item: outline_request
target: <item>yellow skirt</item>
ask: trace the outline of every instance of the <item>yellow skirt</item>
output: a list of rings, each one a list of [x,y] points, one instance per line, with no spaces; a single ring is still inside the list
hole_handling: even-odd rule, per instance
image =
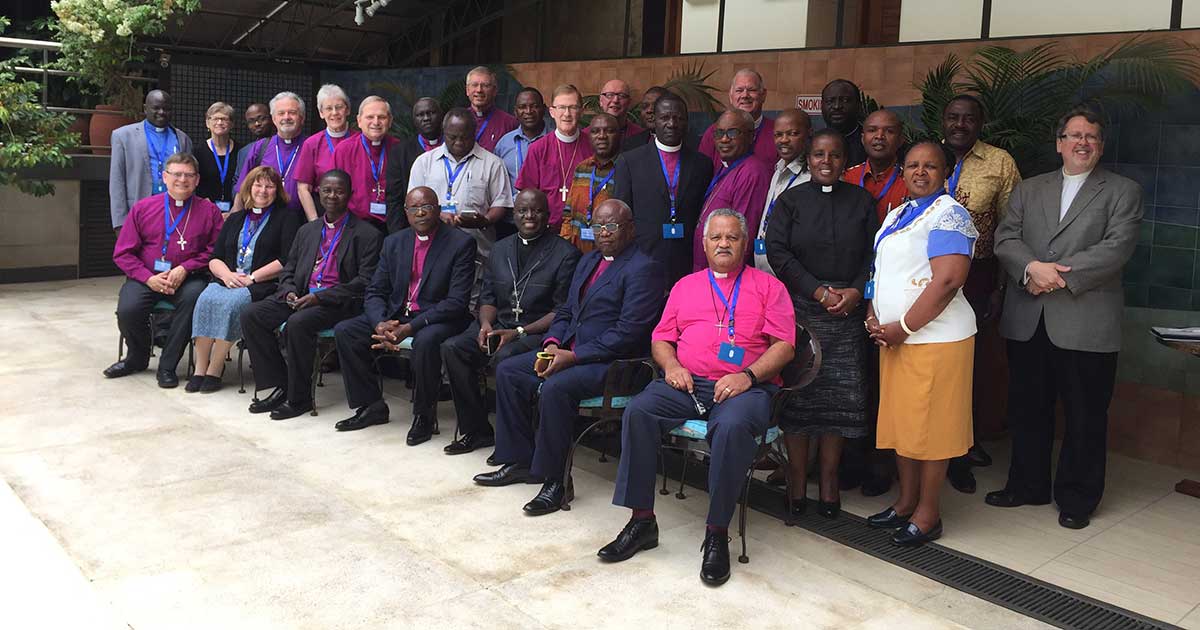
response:
[[[960,341],[947,343],[909,344],[880,349],[880,397],[876,446],[881,449],[893,449],[901,456],[918,460],[942,460],[964,455],[973,443],[972,414],[972,400],[974,336]]]

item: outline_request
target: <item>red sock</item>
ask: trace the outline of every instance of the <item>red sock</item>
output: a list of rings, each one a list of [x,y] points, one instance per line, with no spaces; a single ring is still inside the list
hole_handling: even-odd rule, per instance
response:
[[[647,520],[654,519],[655,515],[653,509],[633,509],[632,520]]]
[[[728,527],[722,527],[711,525],[706,525],[706,533],[723,534],[728,534]]]

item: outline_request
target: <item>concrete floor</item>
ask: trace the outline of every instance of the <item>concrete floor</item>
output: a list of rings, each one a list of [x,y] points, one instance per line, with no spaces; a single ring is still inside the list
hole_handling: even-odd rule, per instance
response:
[[[658,507],[662,546],[617,566],[603,565],[594,553],[621,529],[628,512],[610,506],[615,466],[585,452],[576,470],[576,509],[534,519],[523,516],[519,507],[536,492],[536,485],[488,489],[470,483],[488,453],[446,457],[440,449],[451,438],[453,410],[443,403],[443,435],[415,449],[403,444],[409,421],[406,389],[389,381],[393,423],[347,434],[333,432],[332,423],[348,415],[337,374],[319,391],[320,416],[277,422],[245,413],[250,394],[236,394],[236,385],[209,396],[156,388],[153,371],[109,382],[99,374],[115,357],[117,334],[113,312],[120,279],[0,286],[0,593],[0,628],[535,628],[628,627],[797,628],[1032,628],[1044,625],[757,513],[750,515],[750,564],[735,566],[731,582],[719,589],[704,588],[697,577],[706,498],[699,490],[683,501],[666,496]]]

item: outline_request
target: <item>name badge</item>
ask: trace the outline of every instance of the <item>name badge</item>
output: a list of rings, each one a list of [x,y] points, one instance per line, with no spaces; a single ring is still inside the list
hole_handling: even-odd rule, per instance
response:
[[[870,280],[865,284],[864,291],[864,298],[869,300],[874,299],[875,295],[875,284],[874,280]]]
[[[457,208],[456,204],[452,203],[446,203],[441,206],[441,212],[453,214],[457,214]]]
[[[309,289],[309,293],[313,294],[318,293],[325,290],[328,287],[314,287]]]
[[[386,203],[377,202],[370,203],[369,211],[371,215],[385,216],[387,213],[387,208]]]
[[[231,202],[225,201],[217,201],[216,204],[219,209],[222,213],[230,213],[232,205]]]
[[[165,183],[159,182],[155,182],[152,186],[152,194],[158,194],[166,192],[166,188]]]
[[[584,241],[594,241],[595,239],[594,230],[591,228],[581,228],[580,233],[580,239]]]
[[[757,255],[766,255],[766,246],[765,239],[755,239],[754,244],[754,253]]]
[[[683,239],[683,225],[676,223],[667,223],[662,226],[663,239]]]
[[[720,345],[718,356],[719,360],[728,363],[739,366],[743,364],[745,348],[734,346],[732,343],[726,342]]]
[[[160,273],[169,271],[173,267],[169,261],[161,258],[154,261],[153,267],[155,271]]]

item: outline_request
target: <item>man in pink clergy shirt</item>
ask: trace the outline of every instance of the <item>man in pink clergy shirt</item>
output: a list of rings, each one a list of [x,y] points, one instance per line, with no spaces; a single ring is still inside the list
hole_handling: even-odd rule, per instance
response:
[[[498,90],[498,78],[493,71],[484,66],[479,66],[468,72],[466,79],[466,94],[470,102],[470,108],[475,117],[476,144],[493,153],[500,138],[520,125],[519,121],[511,114],[495,106],[495,102]]]
[[[560,228],[575,168],[578,164],[593,155],[593,150],[588,140],[583,138],[579,128],[579,121],[582,108],[582,95],[574,85],[566,84],[555,88],[549,109],[556,126],[554,133],[544,136],[531,144],[528,154],[515,183],[516,189],[538,188],[547,195],[550,212],[549,222],[553,233],[557,233]]]
[[[157,380],[160,387],[171,388],[178,386],[176,367],[191,336],[193,309],[208,280],[206,272],[213,248],[223,222],[219,208],[208,200],[194,195],[198,180],[198,162],[191,154],[177,153],[165,160],[162,176],[168,191],[141,200],[133,205],[117,239],[113,256],[114,263],[128,276],[119,293],[117,309],[118,326],[125,339],[128,351],[125,357],[104,370],[104,377],[116,379],[148,368],[152,339],[147,322],[154,305],[164,300],[175,306],[167,339],[158,363]]]
[[[708,266],[703,245],[703,227],[709,213],[720,208],[729,208],[741,213],[746,219],[752,234],[757,234],[773,174],[773,166],[756,158],[750,153],[752,146],[753,121],[748,114],[739,110],[730,110],[720,116],[711,135],[717,137],[716,145],[720,162],[706,191],[693,243],[693,270],[701,270]],[[752,250],[747,250],[747,255],[752,256]]]
[[[348,207],[349,211],[364,222],[380,230],[386,236],[387,200],[387,172],[386,163],[389,152],[399,142],[388,134],[392,121],[391,105],[381,97],[372,95],[363,99],[359,106],[357,122],[361,132],[357,137],[338,146],[335,152],[335,167],[350,174],[352,181],[352,193]]]
[[[710,498],[705,539],[702,548],[701,580],[710,585],[722,585],[730,576],[727,530],[761,436],[767,431],[771,417],[772,398],[781,383],[780,372],[794,357],[796,321],[790,297],[781,280],[744,264],[751,239],[745,217],[730,209],[720,209],[712,213],[703,231],[708,268],[685,276],[672,288],[662,317],[652,335],[651,355],[666,375],[654,381],[628,404],[622,418],[622,448],[613,503],[632,509],[632,516],[617,538],[597,552],[604,561],[618,562],[658,545],[658,529],[653,511],[658,453],[663,436],[692,418],[706,419],[711,455],[708,478]]]
[[[764,116],[762,112],[767,93],[762,77],[759,73],[747,67],[736,72],[731,82],[729,101],[731,108],[747,112],[753,121],[753,138],[750,144],[754,156],[772,166],[776,160],[776,149],[774,143],[774,121]],[[699,151],[712,159],[715,171],[719,169],[721,159],[716,146],[717,142],[712,134],[717,125],[714,123],[702,134]]]

